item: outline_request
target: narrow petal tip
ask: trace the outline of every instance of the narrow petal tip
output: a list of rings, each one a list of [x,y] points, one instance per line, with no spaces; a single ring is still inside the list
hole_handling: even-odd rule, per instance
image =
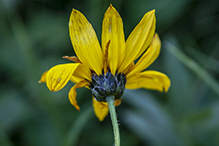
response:
[[[152,10],[147,12],[149,14],[155,17],[155,9]]]
[[[77,13],[77,10],[73,8],[72,11],[72,12]]]
[[[48,71],[47,71],[43,73],[39,81],[37,82],[40,83],[46,82],[46,75]]]
[[[167,77],[166,81],[167,82],[165,87],[164,85],[164,91],[167,92],[168,92],[169,89],[171,85],[171,81],[170,81],[169,77]]]
[[[114,8],[112,4],[111,3],[106,12],[112,11],[112,10],[117,12],[115,8]]]
[[[72,19],[74,16],[78,15],[78,13],[81,13],[79,11],[73,8],[71,14]],[[71,22],[70,20],[69,23]]]

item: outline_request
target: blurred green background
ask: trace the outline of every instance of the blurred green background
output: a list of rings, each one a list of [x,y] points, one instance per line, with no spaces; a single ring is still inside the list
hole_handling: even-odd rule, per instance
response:
[[[120,126],[121,146],[219,146],[219,86],[218,82],[219,68],[219,0],[213,0],[110,0],[0,0],[0,100],[0,146],[7,146],[113,146],[113,134],[109,114],[102,123],[95,117],[92,106],[91,93],[87,88],[78,89],[77,101],[81,108],[81,112],[77,111],[70,103],[68,99],[68,92],[74,83],[69,83],[64,89],[58,92],[50,92],[44,84],[38,84],[41,74],[54,65],[69,62],[61,57],[65,55],[74,55],[68,32],[68,21],[72,8],[80,10],[92,24],[100,39],[101,33],[101,25],[104,13],[111,2],[123,19],[126,38],[145,13],[150,10],[156,9],[157,26],[156,30],[162,41],[162,48],[159,58],[149,68],[167,74],[171,80],[172,84],[167,94],[144,89],[134,90],[127,90],[123,96],[123,102],[117,109]]]

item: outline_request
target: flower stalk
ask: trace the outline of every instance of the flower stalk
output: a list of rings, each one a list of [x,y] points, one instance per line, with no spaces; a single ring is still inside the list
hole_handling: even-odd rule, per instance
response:
[[[109,110],[110,114],[113,127],[114,134],[115,146],[120,146],[120,137],[119,128],[118,124],[117,117],[115,109],[114,100],[115,102],[115,97],[111,95],[107,97],[106,96],[106,100],[108,104],[109,108]]]

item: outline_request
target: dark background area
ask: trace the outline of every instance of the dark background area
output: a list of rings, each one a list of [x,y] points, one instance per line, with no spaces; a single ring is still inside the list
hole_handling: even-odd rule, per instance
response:
[[[219,64],[219,0],[213,0],[114,0],[110,1],[96,0],[0,0],[0,146],[85,146],[89,145],[96,146],[113,146],[113,133],[109,114],[102,123],[95,117],[92,106],[91,92],[85,88],[77,89],[78,94],[77,99],[82,112],[78,112],[68,101],[68,92],[74,83],[69,83],[65,88],[57,92],[50,92],[44,84],[38,84],[41,74],[56,64],[70,62],[61,57],[66,55],[75,56],[68,33],[68,20],[73,7],[82,12],[92,24],[100,39],[102,20],[105,12],[110,3],[117,9],[123,20],[126,38],[148,10],[156,9],[157,26],[156,31],[160,36],[162,43],[162,48],[159,58],[149,68],[167,74],[171,80],[171,86],[167,94],[144,89],[134,90],[127,90],[123,96],[123,102],[117,109],[120,126],[121,140],[121,146],[218,146],[219,142],[219,86],[218,82]]]

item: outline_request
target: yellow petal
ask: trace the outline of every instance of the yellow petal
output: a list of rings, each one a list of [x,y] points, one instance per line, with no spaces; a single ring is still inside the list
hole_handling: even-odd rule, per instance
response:
[[[120,68],[119,71],[119,72],[123,72],[128,65],[139,57],[147,48],[150,44],[153,38],[155,30],[155,25],[156,21],[155,14],[155,10],[154,10],[147,12],[139,23],[131,33],[128,38],[125,45],[125,57],[123,63]]]
[[[134,66],[135,65],[134,62],[131,62],[126,68],[123,72],[126,76],[127,74],[128,73],[129,73]]]
[[[88,79],[86,80],[91,81],[91,70],[90,72],[89,68],[82,64],[80,64],[73,74],[71,78],[70,79],[72,82],[77,83],[85,79]]]
[[[47,71],[43,73],[40,80],[39,79],[38,83],[46,82],[46,75],[48,71]]]
[[[80,64],[73,74],[73,78],[76,77],[77,78],[81,78],[82,80],[87,79],[89,81],[91,81],[91,76],[92,78],[91,72],[89,68],[83,64]]]
[[[79,63],[67,63],[69,64],[65,64],[57,65],[53,67],[47,72],[46,77],[46,82],[47,86],[49,89],[49,90],[53,91],[57,91],[61,89],[67,84],[74,72],[77,68],[79,65]]]
[[[79,88],[86,86],[90,83],[88,82],[84,80],[85,81],[82,81],[74,85],[70,90],[68,95],[69,97],[70,102],[79,112],[80,110],[80,108],[77,103],[76,98],[77,94],[76,89]]]
[[[119,14],[116,10],[112,5],[110,5],[105,13],[102,26],[102,47],[104,51],[106,48],[107,43],[110,41],[108,52],[108,59],[107,61],[112,74],[115,75],[115,73],[118,68],[121,64],[123,60],[124,56],[125,44],[124,32],[123,27],[123,23],[121,18]]]
[[[97,101],[93,96],[93,104],[94,110],[96,117],[100,120],[98,121],[103,121],[104,119],[107,115],[109,111],[108,103],[106,102],[101,102]],[[116,99],[114,103],[115,106],[119,106],[120,105],[123,98],[119,99]]]
[[[103,65],[103,54],[100,46],[95,32],[92,26],[85,17],[82,13],[74,9],[73,9],[70,17],[69,24],[69,32],[72,44],[74,48],[75,53],[76,53],[78,58],[81,62],[92,70],[96,72],[98,75],[102,73]]]
[[[161,44],[158,34],[155,34],[155,35],[150,46],[147,50],[142,56],[139,60],[127,75],[127,79],[128,78],[133,75],[145,69],[149,66],[156,60],[159,55],[161,46]]]
[[[155,71],[144,71],[146,72],[139,73],[134,76],[130,77],[132,78],[127,79],[126,88],[129,89],[145,88],[150,89],[157,90],[161,92],[163,91],[167,92],[169,88],[171,83],[170,84],[170,80],[165,74]]]
[[[84,80],[83,78],[75,77],[76,76],[71,76],[70,81],[74,83],[77,83]]]
[[[101,103],[103,102],[98,102],[93,96],[93,104],[94,110],[96,117],[100,120],[98,121],[103,121],[104,119],[107,115],[109,111],[108,105]]]

